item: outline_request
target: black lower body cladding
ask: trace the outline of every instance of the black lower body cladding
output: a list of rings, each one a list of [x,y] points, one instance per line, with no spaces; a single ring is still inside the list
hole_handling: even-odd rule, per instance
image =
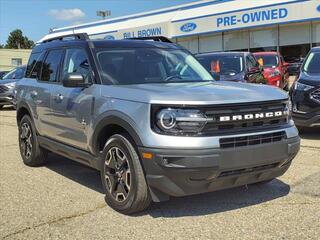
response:
[[[171,196],[183,196],[207,192],[239,186],[269,180],[280,176],[284,174],[290,166],[291,162],[298,152],[300,147],[300,137],[290,138],[276,142],[257,145],[223,149],[191,149],[160,149],[140,148],[140,153],[152,153],[154,159],[142,159],[144,169],[146,173],[146,178],[154,201],[161,201],[166,200]]]

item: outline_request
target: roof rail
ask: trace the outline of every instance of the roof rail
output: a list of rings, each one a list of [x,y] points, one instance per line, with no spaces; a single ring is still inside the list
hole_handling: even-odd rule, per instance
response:
[[[123,39],[126,40],[148,40],[146,41],[151,40],[160,42],[173,43],[172,41],[167,38],[163,36],[152,36],[148,37],[143,37],[127,38]]]
[[[89,37],[87,33],[73,33],[75,34],[70,34],[58,36],[46,39],[41,43],[45,43],[57,40],[63,40],[65,38],[72,38],[73,36],[74,40],[89,40]]]

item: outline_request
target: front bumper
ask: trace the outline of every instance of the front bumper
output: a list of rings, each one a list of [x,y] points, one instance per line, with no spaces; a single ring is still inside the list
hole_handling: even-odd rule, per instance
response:
[[[3,95],[5,94],[0,94],[0,104],[1,106],[6,105],[15,105],[16,103],[16,101],[13,95],[7,94]]]
[[[154,201],[161,201],[166,200],[171,196],[184,196],[239,186],[271,179],[280,176],[285,173],[289,167],[292,160],[298,152],[300,147],[300,139],[297,135],[297,137],[285,139],[279,142],[226,149],[163,149],[139,148],[141,157],[145,153],[152,153],[153,159],[146,159],[142,158],[142,161],[151,194]]]

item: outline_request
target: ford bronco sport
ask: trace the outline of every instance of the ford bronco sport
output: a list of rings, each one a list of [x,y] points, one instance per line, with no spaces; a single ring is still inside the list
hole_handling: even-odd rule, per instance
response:
[[[92,167],[100,171],[106,202],[117,211],[127,214],[144,210],[152,201],[161,201],[168,200],[170,196],[183,196],[243,185],[269,181],[285,173],[299,149],[300,141],[297,130],[290,116],[287,94],[281,90],[269,86],[229,82],[216,82],[204,68],[189,52],[177,45],[166,42],[135,40],[90,40],[86,34],[77,34],[44,40],[34,48],[30,57],[25,77],[17,83],[17,121],[19,129],[19,140],[21,156],[27,166],[38,166],[44,164],[48,153],[53,152]]]

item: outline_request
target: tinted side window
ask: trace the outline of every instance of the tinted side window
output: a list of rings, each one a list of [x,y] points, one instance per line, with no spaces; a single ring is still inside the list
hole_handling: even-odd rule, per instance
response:
[[[40,53],[32,53],[29,59],[26,72],[25,76],[28,78],[31,77],[31,73],[35,66],[38,59],[40,55]]]
[[[87,55],[84,49],[79,48],[76,48],[72,49],[67,49],[66,51],[63,68],[63,79],[70,73],[78,73],[82,75],[85,79],[86,82],[88,83],[92,81],[91,76],[91,67],[90,67]]]
[[[259,67],[259,64],[258,63],[253,56],[249,55],[247,57],[247,65],[248,69],[252,68],[253,67]]]
[[[44,81],[55,82],[56,82],[58,78],[58,74],[59,66],[61,61],[63,50],[50,50],[42,66],[42,71],[40,80]]]

